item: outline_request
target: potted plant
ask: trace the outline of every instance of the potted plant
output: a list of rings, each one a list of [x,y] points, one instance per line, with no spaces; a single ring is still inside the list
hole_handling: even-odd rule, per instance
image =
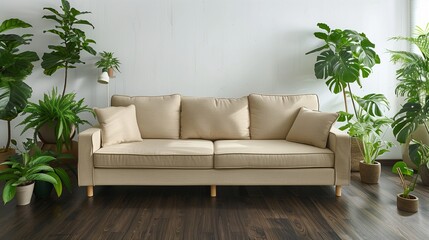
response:
[[[114,77],[113,76],[113,71],[115,70],[119,72],[120,72],[119,68],[120,64],[120,62],[117,58],[112,55],[115,53],[111,52],[108,52],[104,51],[100,53],[100,55],[101,59],[95,63],[98,68],[101,68],[102,72],[107,72],[110,78]]]
[[[314,33],[315,37],[323,41],[323,45],[305,54],[319,53],[314,68],[316,78],[325,80],[329,90],[335,94],[342,93],[345,108],[345,112],[349,112],[347,96],[346,92],[350,92],[352,97],[352,91],[351,84],[355,83],[362,88],[361,78],[367,78],[371,73],[374,66],[380,63],[380,58],[374,49],[375,45],[368,39],[364,33],[358,33],[357,31],[348,29],[331,29],[326,23],[318,23],[317,26],[323,31]],[[352,137],[352,158],[351,167],[352,171],[359,171],[359,162],[363,159],[362,144],[358,139]],[[354,107],[354,116],[358,114]],[[353,104],[353,97],[350,99]]]
[[[413,213],[418,211],[419,201],[418,197],[410,193],[415,190],[414,189],[416,185],[417,178],[417,174],[414,174],[414,170],[408,167],[406,163],[402,161],[398,161],[400,162],[395,163],[392,168],[392,172],[399,175],[403,189],[403,193],[397,194],[397,206],[398,210],[409,212]],[[409,183],[407,184],[405,177],[410,177]]]
[[[5,148],[0,148],[0,163],[5,161],[10,156],[15,154],[15,150],[9,146],[12,143],[17,143],[11,139],[11,121],[17,117],[25,107],[29,98],[31,97],[32,89],[24,81],[27,76],[31,74],[34,66],[32,62],[39,60],[39,59],[36,53],[32,51],[21,51],[20,47],[24,45],[28,45],[31,40],[32,34],[22,34],[22,35],[7,33],[8,34],[3,33],[14,29],[33,27],[31,25],[19,19],[14,18],[3,21],[0,26],[0,119],[7,122],[7,139]],[[2,165],[0,169],[4,169],[5,165]]]
[[[60,154],[64,145],[68,150],[71,146],[71,138],[72,138],[76,128],[80,125],[89,122],[80,118],[78,114],[86,112],[93,114],[95,117],[93,110],[83,103],[84,99],[77,101],[75,99],[75,93],[69,93],[62,96],[54,88],[50,94],[44,94],[44,98],[37,103],[29,102],[27,106],[22,113],[27,115],[20,125],[25,125],[23,133],[29,129],[36,129],[35,134],[37,133],[39,137],[43,142],[50,143],[56,143],[57,150]],[[55,131],[45,130],[47,126],[56,130]]]
[[[52,156],[47,155],[39,151],[34,151],[35,145],[31,139],[28,139],[26,143],[24,143],[25,150],[20,154],[11,157],[5,162],[0,165],[8,165],[10,168],[0,171],[0,180],[5,181],[5,185],[3,189],[2,197],[5,205],[17,195],[17,205],[26,205],[30,203],[35,181],[44,181],[53,184],[58,196],[61,196],[63,183],[67,185],[70,183],[68,176],[63,169],[50,167],[48,164],[56,159]]]
[[[392,62],[400,64],[400,68],[396,71],[396,77],[399,82],[395,90],[396,95],[404,97],[407,104],[407,108],[412,106],[421,107],[425,105],[426,98],[429,94],[429,23],[424,30],[422,28],[416,27],[416,36],[408,37],[395,37],[394,40],[404,40],[417,47],[418,52],[398,51],[390,51]],[[408,150],[408,146],[411,140],[415,139],[425,144],[429,144],[429,133],[427,123],[429,119],[427,115],[418,114],[419,116],[413,124],[407,124],[407,126],[397,137],[399,142],[403,144],[403,159],[408,165],[416,169],[419,166],[415,166],[409,157]],[[428,169],[422,165],[420,170],[422,179],[428,179],[425,183],[429,185],[429,178]],[[401,129],[400,124],[395,124],[396,128],[396,133],[398,134]],[[412,112],[415,113],[415,109],[408,109]],[[414,105],[410,103],[418,103],[418,105]]]
[[[339,129],[341,130],[347,130],[349,135],[361,141],[362,143],[363,160],[359,162],[361,181],[365,183],[372,184],[378,183],[381,172],[381,164],[375,160],[382,154],[388,152],[393,145],[393,143],[383,140],[383,129],[389,126],[392,122],[392,120],[384,115],[383,110],[389,108],[388,100],[381,94],[369,94],[361,98],[355,95],[348,94],[350,95],[354,102],[353,103],[357,102],[357,109],[354,104],[356,115],[341,111],[338,121],[347,123]]]
[[[59,70],[64,68],[64,86],[61,95],[57,95],[56,90],[50,95],[45,94],[44,99],[39,101],[39,105],[33,104],[27,107],[24,113],[29,113],[31,117],[38,117],[34,119],[27,117],[23,124],[26,124],[26,130],[30,128],[35,128],[42,142],[47,143],[56,142],[57,150],[61,152],[64,143],[69,149],[71,141],[70,138],[74,135],[74,131],[78,124],[87,123],[78,117],[79,112],[92,112],[83,103],[83,98],[79,101],[75,100],[75,94],[66,94],[66,90],[68,78],[68,71],[75,68],[80,64],[85,64],[81,59],[80,53],[83,51],[95,56],[96,52],[91,46],[95,41],[86,37],[85,32],[78,27],[84,25],[94,28],[94,26],[87,20],[80,19],[80,16],[90,12],[82,12],[70,6],[68,1],[62,0],[61,5],[59,10],[47,7],[43,9],[51,13],[42,17],[56,23],[55,28],[44,31],[53,34],[59,38],[61,42],[57,45],[49,45],[50,52],[44,53],[41,64],[45,74],[50,76]],[[50,120],[42,114],[49,114]]]

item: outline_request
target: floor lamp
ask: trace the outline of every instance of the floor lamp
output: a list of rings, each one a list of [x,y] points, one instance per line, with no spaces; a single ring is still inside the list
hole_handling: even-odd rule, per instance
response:
[[[108,73],[106,72],[102,72],[98,79],[98,82],[104,84],[108,85],[107,86],[107,106],[109,106],[110,97],[108,96],[110,95],[109,90],[109,83],[110,79]]]

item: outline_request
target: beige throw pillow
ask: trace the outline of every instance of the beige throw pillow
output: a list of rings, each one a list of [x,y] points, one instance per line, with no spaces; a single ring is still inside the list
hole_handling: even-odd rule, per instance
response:
[[[295,142],[300,143],[311,145],[321,148],[326,148],[327,141],[331,127],[338,117],[338,113],[331,113],[321,112],[310,110],[304,107],[302,107],[299,112],[286,138],[287,141]]]
[[[96,114],[102,130],[102,146],[112,145],[127,142],[131,142],[142,141],[141,135],[137,123],[136,113],[136,109],[134,105],[130,105],[126,107],[118,107],[96,108],[94,110]]]

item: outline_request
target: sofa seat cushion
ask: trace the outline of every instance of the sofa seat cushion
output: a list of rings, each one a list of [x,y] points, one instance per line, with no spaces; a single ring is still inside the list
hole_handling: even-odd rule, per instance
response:
[[[308,145],[285,141],[287,140],[222,140],[220,141],[215,141],[214,146],[215,155],[214,160],[214,164],[215,168],[300,168],[334,168],[334,153],[329,149],[323,149]]]
[[[213,169],[213,142],[206,140],[178,140],[156,139],[148,139],[141,142],[129,143],[108,146],[100,149],[94,153],[94,166],[97,168],[169,168],[192,169]]]

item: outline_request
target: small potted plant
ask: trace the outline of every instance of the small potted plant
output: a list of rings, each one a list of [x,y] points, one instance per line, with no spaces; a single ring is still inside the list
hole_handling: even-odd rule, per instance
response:
[[[69,150],[71,146],[71,139],[79,125],[89,122],[80,118],[78,114],[86,112],[93,114],[95,117],[93,110],[83,103],[84,99],[77,101],[75,99],[75,93],[69,93],[62,96],[58,93],[56,89],[53,89],[51,94],[44,94],[44,98],[37,103],[29,102],[27,106],[22,112],[27,116],[20,125],[25,125],[23,133],[29,129],[35,129],[35,139],[37,134],[43,143],[56,143],[58,153],[61,153],[64,145]]]
[[[102,72],[107,72],[110,78],[114,77],[113,76],[113,71],[115,70],[119,72],[120,72],[119,68],[120,66],[120,62],[117,58],[112,55],[115,53],[111,52],[108,52],[104,51],[100,53],[100,55],[101,59],[97,62],[96,61],[96,66],[102,70]]]
[[[376,161],[377,157],[389,151],[389,149],[394,145],[391,142],[383,140],[383,129],[389,126],[393,121],[384,115],[384,109],[389,109],[388,101],[383,94],[369,94],[361,98],[355,95],[349,94],[353,100],[353,106],[355,109],[356,115],[351,114],[341,111],[338,121],[347,123],[339,129],[343,130],[347,130],[349,135],[361,141],[362,145],[363,160],[359,164],[361,180],[362,182],[370,184],[376,184],[379,180],[381,172],[381,167],[380,163]],[[357,103],[357,108],[354,104]]]
[[[27,142],[23,144],[25,149],[22,153],[12,156],[8,160],[0,165],[8,165],[10,168],[0,171],[0,180],[5,181],[5,185],[3,189],[2,197],[5,204],[12,200],[16,194],[17,200],[17,205],[27,205],[30,203],[34,187],[35,181],[43,181],[52,183],[59,197],[62,193],[62,182],[67,184],[70,182],[68,177],[64,170],[57,168],[53,168],[48,164],[56,159],[52,156],[47,155],[35,149],[35,144],[31,139],[27,139]]]
[[[15,29],[32,27],[31,25],[19,19],[13,18],[3,21],[0,25],[0,61],[2,64],[0,67],[0,119],[7,122],[7,139],[5,148],[0,148],[0,163],[5,161],[10,156],[15,155],[15,149],[10,147],[11,143],[16,143],[11,138],[11,121],[17,117],[25,107],[29,98],[31,97],[32,89],[24,81],[27,76],[31,74],[34,66],[32,63],[40,59],[34,51],[21,51],[20,48],[24,45],[28,45],[31,40],[32,34],[24,34],[20,35],[11,33],[3,34],[5,32]],[[2,169],[7,166],[3,165],[0,169]]]
[[[409,212],[413,213],[418,211],[419,201],[418,197],[411,194],[414,189],[416,185],[417,178],[417,174],[414,174],[414,170],[408,167],[406,163],[402,161],[398,161],[400,162],[395,163],[392,168],[392,172],[399,175],[403,189],[403,193],[397,194],[397,206],[398,210]],[[405,177],[409,177],[412,179],[407,183]]]

